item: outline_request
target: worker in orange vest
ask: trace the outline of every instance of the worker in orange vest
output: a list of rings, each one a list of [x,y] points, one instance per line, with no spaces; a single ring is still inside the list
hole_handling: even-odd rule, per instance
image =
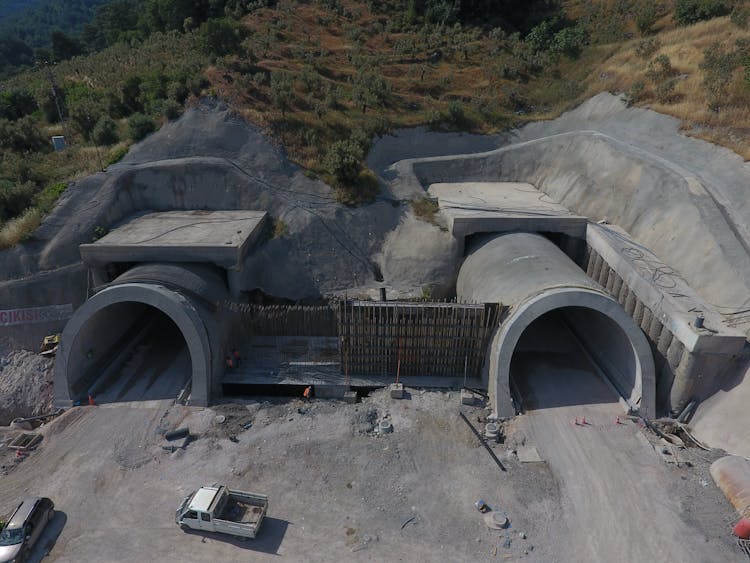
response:
[[[311,400],[312,394],[312,386],[307,386],[304,391],[303,394],[304,399],[309,402]]]

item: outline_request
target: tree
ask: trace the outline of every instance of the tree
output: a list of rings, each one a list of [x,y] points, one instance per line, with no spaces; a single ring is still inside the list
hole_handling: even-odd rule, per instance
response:
[[[13,121],[32,113],[36,110],[38,106],[34,97],[29,92],[21,90],[10,90],[0,92],[0,117],[6,119]]]
[[[360,144],[353,140],[349,139],[335,142],[330,146],[323,161],[323,166],[328,173],[335,178],[336,182],[344,186],[351,185],[356,181],[363,166],[362,162],[364,155]]]
[[[654,4],[650,3],[641,6],[636,13],[636,25],[641,35],[646,35],[650,33],[658,18],[658,13]]]
[[[2,119],[0,119],[0,148],[21,153],[25,153],[37,151],[50,146],[47,138],[42,135],[31,116],[26,116],[14,122]]]
[[[117,126],[114,120],[110,117],[105,115],[99,119],[94,128],[91,136],[93,141],[98,145],[103,145],[108,146],[116,143],[119,139],[117,131]]]
[[[381,106],[384,105],[391,90],[390,83],[378,73],[372,70],[359,70],[352,80],[352,91],[351,96],[354,103],[360,107],[364,114],[369,107]]]
[[[121,103],[126,115],[142,111],[143,107],[141,101],[141,86],[142,80],[140,76],[136,75],[131,75],[125,79],[125,81],[121,88]]]
[[[223,18],[221,19],[211,19],[203,23],[198,30],[196,34],[200,48],[207,54],[217,56],[222,56],[237,53],[240,49],[244,36],[244,28],[238,21]]]
[[[294,99],[293,81],[291,77],[288,73],[280,72],[274,72],[271,76],[271,84],[270,93],[272,102],[276,107],[282,111],[282,115],[285,115],[291,104]]]
[[[696,23],[699,21],[706,20],[728,14],[730,12],[727,0],[676,0],[674,18],[681,25],[688,25]]]
[[[145,115],[137,113],[130,117],[128,125],[129,127],[129,134],[132,140],[139,141],[155,130],[155,125],[152,119]]]
[[[58,61],[64,61],[83,53],[83,49],[81,43],[75,38],[69,36],[59,30],[54,30],[51,35],[51,51],[53,60]]]

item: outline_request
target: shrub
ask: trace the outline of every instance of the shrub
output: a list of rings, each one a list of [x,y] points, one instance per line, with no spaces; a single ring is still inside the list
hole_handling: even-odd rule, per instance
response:
[[[674,18],[681,25],[689,25],[702,21],[725,15],[730,12],[728,4],[725,0],[676,0]]]
[[[21,184],[15,184],[0,186],[0,221],[4,221],[19,215],[30,206],[34,196],[35,188],[34,184],[30,182],[26,182]]]
[[[416,217],[430,223],[435,223],[435,215],[439,210],[439,206],[436,200],[425,197],[411,201],[412,209]]]
[[[51,211],[58,199],[67,188],[67,183],[63,182],[59,182],[48,186],[34,196],[33,203],[42,213],[47,213]]]
[[[730,15],[730,20],[736,25],[741,28],[746,29],[750,20],[750,8],[747,8],[739,6],[735,6],[732,11]]]
[[[162,101],[160,105],[160,111],[165,118],[170,121],[178,118],[180,115],[182,107],[179,103],[172,99],[168,99]]]
[[[635,81],[631,86],[626,95],[628,105],[632,104],[640,100],[645,88],[645,83],[641,81]]]
[[[128,125],[130,138],[135,141],[139,141],[155,130],[155,124],[151,118],[138,112],[130,117]]]
[[[588,36],[585,30],[582,26],[576,26],[574,27],[568,27],[557,32],[552,39],[550,49],[553,54],[562,54],[572,58],[577,58],[580,54],[583,47],[588,42]]]
[[[661,42],[656,38],[653,37],[640,40],[635,48],[636,55],[643,59],[647,59],[653,55],[657,51],[661,48]]]
[[[704,77],[703,84],[709,95],[709,105],[712,107],[718,107],[719,103],[726,98],[728,87],[731,82],[734,70],[739,63],[739,54],[737,53],[724,50],[719,43],[714,43],[704,51],[704,59],[700,66],[704,73]]]
[[[662,103],[670,103],[673,98],[675,88],[677,83],[677,79],[673,78],[669,78],[662,81],[657,84],[655,91],[658,101]]]
[[[653,4],[649,3],[642,6],[636,13],[636,25],[641,35],[646,35],[650,33],[658,18],[658,13],[656,8]]]
[[[37,104],[35,98],[28,92],[18,90],[0,91],[0,118],[2,118],[13,121],[32,113],[37,109]]]
[[[118,162],[126,155],[129,150],[129,146],[124,146],[115,149],[112,151],[107,161],[106,165],[109,166]]]
[[[0,148],[24,153],[38,151],[50,146],[47,138],[42,135],[31,116],[27,116],[13,122],[4,119],[0,119]]]
[[[116,122],[111,117],[107,116],[102,116],[95,125],[91,136],[93,141],[98,145],[103,145],[108,146],[116,143],[119,139]]]
[[[645,76],[654,83],[673,77],[677,72],[671,64],[670,58],[667,55],[663,54],[658,56],[650,62]]]
[[[364,153],[359,143],[353,140],[349,139],[335,142],[330,146],[323,160],[323,167],[335,180],[339,185],[350,186],[354,183],[363,167],[363,163]]]
[[[7,222],[0,230],[0,250],[9,248],[20,242],[27,239],[39,225],[41,222],[42,213],[36,208],[29,208],[20,216]]]

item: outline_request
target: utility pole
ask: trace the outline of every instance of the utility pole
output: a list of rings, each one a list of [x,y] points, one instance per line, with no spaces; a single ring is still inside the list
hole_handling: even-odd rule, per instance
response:
[[[66,138],[66,144],[71,144],[72,140],[68,132],[67,125],[62,110],[62,108],[54,75],[49,62],[45,60],[41,62],[46,72],[48,80],[49,80],[53,97],[61,124],[62,124],[63,132]]]

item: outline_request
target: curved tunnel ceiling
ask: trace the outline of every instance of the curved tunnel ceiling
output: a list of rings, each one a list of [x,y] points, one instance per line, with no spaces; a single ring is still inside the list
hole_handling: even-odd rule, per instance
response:
[[[497,415],[503,417],[513,416],[515,412],[510,386],[510,369],[512,357],[521,336],[535,320],[552,311],[565,308],[570,327],[594,363],[632,408],[647,416],[653,416],[655,411],[655,381],[653,357],[647,339],[629,315],[556,246],[543,236],[526,232],[488,236],[477,244],[462,266],[458,277],[457,292],[459,299],[481,302],[499,302],[509,307],[508,313],[492,339],[487,376],[488,389]]]

